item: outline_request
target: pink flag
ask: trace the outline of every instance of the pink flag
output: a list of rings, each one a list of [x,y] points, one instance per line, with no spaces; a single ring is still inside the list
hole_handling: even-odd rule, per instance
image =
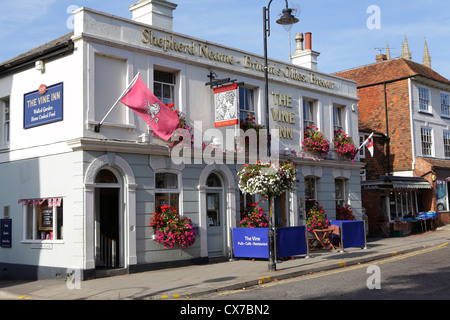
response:
[[[130,85],[128,90],[124,93],[120,99],[120,101],[135,112],[152,128],[156,135],[165,140],[169,140],[178,126],[180,121],[178,115],[166,105],[159,100],[148,88],[139,76],[139,74]]]

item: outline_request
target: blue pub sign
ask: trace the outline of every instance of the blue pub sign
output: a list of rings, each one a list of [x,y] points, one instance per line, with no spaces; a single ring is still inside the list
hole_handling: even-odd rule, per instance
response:
[[[34,127],[51,123],[63,120],[63,82],[47,87],[45,85],[41,85],[39,89],[24,95],[24,129],[28,129]]]

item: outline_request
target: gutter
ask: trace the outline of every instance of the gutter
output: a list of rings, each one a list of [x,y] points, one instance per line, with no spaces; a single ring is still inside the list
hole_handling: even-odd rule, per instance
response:
[[[3,76],[7,74],[16,72],[17,70],[29,68],[35,65],[36,61],[43,60],[48,60],[64,56],[68,54],[72,54],[74,50],[74,42],[69,38],[66,40],[62,40],[62,42],[57,42],[58,39],[54,40],[56,43],[46,48],[39,49],[39,48],[34,49],[29,52],[7,61],[0,65],[0,76]]]

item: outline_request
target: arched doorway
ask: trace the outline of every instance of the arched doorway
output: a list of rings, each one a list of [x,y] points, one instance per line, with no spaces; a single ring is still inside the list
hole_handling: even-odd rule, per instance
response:
[[[232,245],[231,242],[231,228],[236,227],[236,195],[237,189],[235,181],[235,176],[227,166],[223,164],[210,164],[203,169],[200,175],[199,182],[199,207],[200,211],[199,224],[199,228],[201,257],[220,257],[231,256]],[[220,226],[213,226],[214,222],[214,217],[218,215],[221,219]],[[216,232],[220,232],[214,240],[214,230],[209,227],[216,227]],[[222,248],[217,247],[219,243],[222,243]],[[208,200],[210,209],[208,214]],[[212,238],[209,237],[208,232]]]
[[[116,175],[111,168],[107,168],[99,171],[96,177],[95,182],[95,248],[96,246],[95,258],[96,268],[114,268],[123,267],[123,227],[123,216],[121,210],[121,185]]]
[[[128,163],[121,157],[113,153],[107,153],[93,160],[87,169],[85,175],[85,222],[84,226],[85,230],[85,263],[84,268],[88,270],[92,270],[96,268],[98,259],[99,233],[101,229],[101,223],[103,220],[99,214],[101,205],[106,207],[105,211],[109,211],[110,201],[114,207],[118,198],[118,204],[114,210],[118,210],[119,222],[119,258],[118,263],[120,268],[127,268],[131,265],[137,264],[136,247],[136,190],[137,186],[133,171]],[[116,216],[116,213],[112,213],[111,216]]]

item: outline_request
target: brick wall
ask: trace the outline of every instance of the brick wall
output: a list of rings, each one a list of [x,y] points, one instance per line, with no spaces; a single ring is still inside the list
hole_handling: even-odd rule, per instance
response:
[[[430,190],[423,190],[422,195],[423,209],[426,211],[437,211],[436,188],[436,183],[432,181],[432,174],[426,174],[432,169],[432,165],[429,162],[425,161],[421,158],[415,158],[415,165],[414,176],[420,177],[422,176],[427,179],[430,184],[433,188]]]
[[[412,154],[411,137],[410,116],[408,80],[404,80],[386,84],[389,133],[391,139],[390,154],[391,170],[396,171],[408,171],[412,170]],[[359,127],[386,134],[386,116],[385,109],[384,88],[383,84],[358,89],[358,96],[361,100],[358,105],[358,113]],[[374,173],[383,171],[387,173],[387,168],[374,168]],[[378,163],[386,165],[386,160]],[[381,139],[378,143],[384,143]]]

